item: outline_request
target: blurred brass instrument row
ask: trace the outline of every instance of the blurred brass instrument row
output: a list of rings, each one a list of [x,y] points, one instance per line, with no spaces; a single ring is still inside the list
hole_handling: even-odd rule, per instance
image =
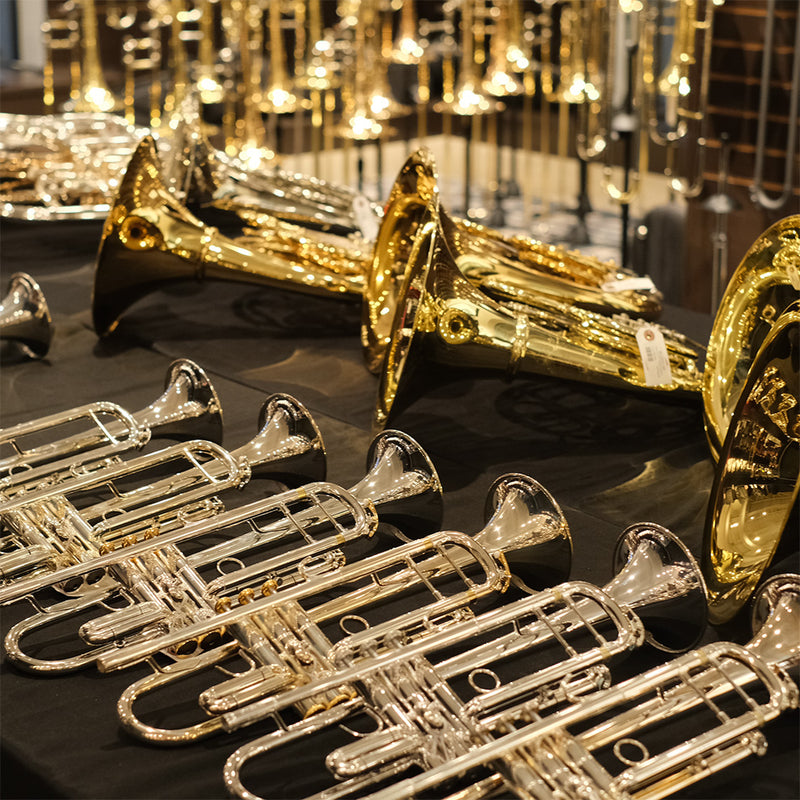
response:
[[[566,158],[569,142],[575,140],[581,160],[602,162],[603,186],[616,203],[629,205],[648,169],[650,146],[666,149],[666,173],[673,191],[693,197],[701,190],[706,137],[708,77],[714,9],[725,0],[594,0],[585,3],[574,0],[452,0],[437,7],[437,18],[419,18],[414,0],[340,0],[335,14],[318,0],[283,2],[260,0],[143,0],[127,2],[70,0],[44,26],[47,60],[44,89],[45,112],[123,113],[129,127],[141,122],[156,135],[166,132],[186,95],[196,93],[203,108],[218,106],[222,149],[253,167],[267,167],[275,158],[277,117],[295,114],[295,151],[303,150],[303,125],[309,120],[315,175],[321,175],[320,152],[331,154],[352,142],[383,141],[391,134],[391,119],[416,113],[418,145],[426,143],[428,112],[443,115],[443,132],[450,135],[459,119],[469,120],[471,138],[498,146],[498,116],[507,98],[522,96],[524,148],[534,141],[534,97],[539,105],[540,150],[551,153],[551,112],[558,115],[556,154]],[[103,29],[120,31],[123,54],[122,84],[111,92],[98,48]],[[412,102],[400,103],[393,95],[388,73],[391,66],[417,69],[411,84]],[[66,57],[70,72],[69,101],[57,109],[53,74]],[[147,112],[136,117],[138,87],[146,88]],[[465,199],[464,216],[470,213],[469,199]]]
[[[250,788],[260,775],[244,766],[335,726],[347,740],[326,758],[330,784],[314,797],[423,797],[444,786],[451,796],[486,798],[501,790],[524,797],[571,797],[665,797],[768,746],[760,727],[798,704],[798,689],[788,671],[800,666],[800,576],[777,573],[762,581],[796,503],[800,426],[790,393],[798,378],[798,302],[778,318],[761,345],[732,414],[710,495],[700,564],[672,532],[651,522],[633,523],[618,537],[611,580],[602,587],[569,578],[573,546],[567,521],[555,498],[537,481],[518,473],[499,476],[487,494],[484,526],[474,534],[441,530],[443,489],[434,464],[419,443],[397,429],[378,432],[370,445],[364,477],[348,490],[326,479],[326,449],[319,427],[300,402],[288,395],[271,395],[262,403],[255,437],[232,451],[220,446],[223,408],[203,368],[184,358],[168,367],[163,394],[137,413],[103,400],[0,430],[0,604],[29,602],[32,610],[7,632],[3,649],[8,660],[41,677],[92,667],[110,673],[147,662],[153,671],[131,682],[116,708],[123,728],[150,744],[182,745],[259,725],[255,738],[238,746],[225,764],[224,785],[234,797],[269,797],[269,786]],[[695,650],[707,623],[728,622],[752,599],[753,637],[745,646],[722,640]],[[647,645],[674,658],[622,683],[613,680],[622,656]],[[266,496],[242,504],[233,490],[264,479]],[[179,697],[198,709],[190,723],[165,713]],[[199,693],[191,679],[203,675],[205,688]],[[373,722],[366,732],[355,721],[365,717]]]

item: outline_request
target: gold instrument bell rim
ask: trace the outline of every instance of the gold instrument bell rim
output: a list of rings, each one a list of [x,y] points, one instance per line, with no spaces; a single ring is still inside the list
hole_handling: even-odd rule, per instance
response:
[[[704,577],[709,589],[709,619],[714,624],[721,624],[732,619],[753,595],[764,572],[769,566],[785,533],[793,509],[796,505],[800,491],[800,471],[795,477],[794,487],[779,525],[773,525],[767,532],[770,538],[761,549],[763,556],[757,564],[736,580],[721,580],[714,564],[713,550],[718,546],[720,521],[723,511],[738,495],[730,490],[740,484],[731,484],[725,480],[732,471],[741,471],[742,460],[736,457],[734,449],[738,439],[737,422],[749,402],[755,385],[773,358],[774,343],[791,326],[800,326],[800,300],[796,300],[780,316],[765,339],[750,368],[749,374],[735,407],[720,454],[708,503],[703,539],[701,561]]]
[[[765,230],[749,248],[729,280],[717,310],[706,350],[706,359],[701,388],[704,422],[709,447],[715,460],[719,460],[721,452],[737,398],[732,396],[734,389],[729,386],[724,387],[721,394],[726,403],[726,410],[715,409],[715,399],[718,395],[717,388],[720,378],[720,363],[733,345],[731,323],[734,316],[739,316],[735,308],[742,300],[748,304],[753,304],[748,279],[749,274],[755,280],[773,280],[769,285],[793,283],[786,266],[783,270],[772,261],[769,271],[762,268],[765,251],[774,247],[776,256],[780,248],[780,242],[792,231],[798,243],[796,249],[798,254],[795,266],[800,273],[800,213],[781,218]],[[741,354],[741,343],[733,349]],[[740,298],[742,291],[746,296]]]

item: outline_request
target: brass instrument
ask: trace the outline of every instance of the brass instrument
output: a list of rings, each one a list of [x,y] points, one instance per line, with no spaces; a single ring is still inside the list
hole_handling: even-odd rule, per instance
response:
[[[712,622],[719,624],[730,620],[749,599],[774,556],[782,537],[789,529],[791,515],[796,509],[800,484],[800,344],[800,301],[799,297],[776,319],[753,361],[733,412],[722,448],[708,506],[704,535],[702,565],[709,589],[709,611]]]
[[[121,461],[121,456],[143,447],[152,438],[192,439],[199,438],[219,443],[222,439],[222,408],[216,392],[204,370],[189,359],[178,359],[170,364],[165,375],[164,392],[146,407],[132,414],[116,404],[102,401],[72,408],[0,430],[0,499],[9,499],[45,485],[52,485]]]
[[[219,607],[214,615],[156,637],[111,651],[97,659],[101,671],[117,670],[141,661],[160,651],[168,653],[198,641],[212,632],[223,630],[234,635],[262,622],[265,634],[270,625],[270,617],[285,612],[288,618],[296,617],[301,637],[310,650],[323,646],[322,655],[327,659],[328,644],[314,630],[323,622],[339,618],[344,627],[369,628],[377,638],[401,631],[413,639],[429,634],[432,622],[461,619],[465,602],[469,604],[507,586],[512,568],[533,585],[565,575],[571,559],[571,540],[560,511],[542,496],[541,487],[526,476],[512,475],[499,479],[490,491],[487,506],[488,522],[480,532],[471,536],[454,532],[440,531],[347,564],[342,562],[295,584],[276,587],[268,581],[257,598],[251,592]],[[366,615],[375,609],[380,617],[381,605],[408,593],[421,593],[434,599],[375,625],[353,614],[357,610]],[[335,587],[337,591],[333,599],[327,593]],[[541,504],[541,514],[534,511]]]
[[[89,560],[119,544],[153,536],[200,518],[216,515],[224,508],[216,493],[244,485],[253,474],[289,483],[300,483],[322,476],[325,468],[324,446],[315,424],[305,408],[289,395],[273,395],[262,405],[259,433],[249,442],[230,452],[212,442],[193,440],[75,476],[63,482],[40,486],[0,502],[0,519],[5,533],[0,540],[0,580],[7,585],[33,574],[48,573],[74,563]]]
[[[400,9],[400,19],[398,33],[392,47],[391,54],[392,60],[397,63],[409,65],[418,64],[424,53],[418,41],[418,30],[414,0],[403,0]]]
[[[305,229],[273,219],[270,234],[259,237],[265,252],[245,248],[200,221],[169,192],[159,177],[159,163],[153,138],[145,137],[134,152],[107,220],[98,252],[92,303],[95,330],[101,335],[113,330],[122,311],[161,282],[188,278],[233,280],[277,286],[293,285],[300,291],[326,295],[360,294],[363,281],[362,255],[343,246],[343,240],[335,238],[323,244],[311,239]]]
[[[405,270],[398,294],[389,291],[391,284],[379,285],[389,313],[371,315],[384,320],[382,343],[385,347],[374,421],[379,427],[387,423],[399,390],[425,341],[426,353],[437,362],[504,369],[512,375],[518,372],[543,373],[600,384],[678,394],[696,394],[701,388],[701,373],[697,363],[701,348],[680,334],[656,326],[649,335],[663,337],[665,349],[660,357],[670,363],[663,382],[647,373],[637,332],[644,323],[623,316],[605,317],[541,292],[532,306],[514,302],[496,302],[466,280],[464,263],[476,257],[471,254],[461,260],[458,228],[439,207],[436,190],[422,184],[423,193],[417,195],[412,172],[407,176],[412,185],[413,230],[409,236],[404,233],[409,215],[387,208],[376,248],[376,262],[384,251],[393,258],[401,245]],[[390,332],[383,334],[387,320],[391,320]],[[374,266],[372,280],[382,272]]]
[[[99,40],[97,22],[97,13],[94,0],[78,0],[81,10],[81,20],[80,43],[82,51],[80,91],[77,98],[66,103],[64,109],[68,111],[106,113],[118,110],[121,106],[119,99],[109,90],[104,77],[98,49]]]
[[[53,323],[45,296],[37,282],[27,273],[18,272],[11,275],[5,295],[0,302],[0,342],[18,348],[23,354],[36,358],[43,358],[48,352],[53,336]]]
[[[649,132],[651,140],[667,149],[667,165],[664,173],[670,180],[670,187],[685,197],[698,197],[704,183],[703,174],[707,144],[708,116],[706,112],[710,75],[710,60],[713,38],[714,11],[725,0],[684,0],[675,4],[675,20],[672,31],[673,42],[668,61],[661,74],[657,76],[656,39],[660,31],[654,19],[646,20],[643,39],[645,50],[644,86],[648,96]],[[679,146],[682,141],[691,142],[695,155],[694,177],[682,175],[677,163]],[[700,68],[693,80],[691,74],[697,62],[697,31],[702,33],[700,41]],[[664,104],[664,114],[659,114],[659,104]],[[698,17],[704,6],[703,18]]]
[[[286,66],[286,57],[281,26],[281,2],[270,2],[268,8],[269,53],[270,55],[269,82],[258,107],[263,113],[284,114],[292,113],[301,108],[305,108],[307,104],[304,99],[296,94]]]
[[[797,174],[795,148],[798,137],[798,127],[797,122],[800,111],[800,13],[797,17],[794,42],[794,50],[787,125],[787,134],[784,165],[784,178],[780,193],[776,196],[769,196],[763,187],[763,171],[769,108],[770,80],[772,62],[775,15],[775,0],[767,0],[761,81],[760,86],[756,147],[753,184],[750,188],[751,200],[760,207],[774,211],[783,207],[791,199]]]
[[[277,286],[296,286],[300,291],[344,297],[361,297],[365,305],[363,334],[369,368],[375,369],[387,342],[385,327],[392,317],[381,309],[395,300],[399,272],[406,267],[406,229],[415,225],[412,209],[424,206],[427,193],[436,192],[436,172],[431,156],[424,150],[412,155],[401,171],[390,196],[391,219],[380,226],[372,265],[367,243],[358,233],[346,238],[291,225],[236,201],[232,206],[241,219],[253,222],[246,236],[232,240],[199,220],[169,191],[160,176],[159,162],[152,139],[144,138],[132,158],[113,209],[108,218],[98,252],[92,304],[95,329],[100,336],[113,330],[124,309],[162,282],[195,278],[234,280]],[[492,230],[457,220],[458,238],[466,252],[460,262],[469,278],[488,292],[535,306],[541,292],[595,309],[629,312],[647,317],[657,314],[660,306],[656,289],[626,289],[628,274],[614,265],[521,237],[504,237]],[[251,186],[261,193],[262,182],[227,167],[216,174],[225,177],[224,184],[246,196]],[[346,222],[347,194],[341,193],[327,209],[320,203],[315,219]],[[183,191],[197,199],[206,196],[200,178],[183,181]],[[298,215],[309,222],[304,203],[295,207]],[[317,190],[324,196],[328,186],[320,185]],[[285,185],[282,176],[277,176],[277,186]],[[351,206],[355,212],[358,198],[352,198]],[[224,206],[222,198],[213,204]],[[490,257],[479,256],[488,250]]]
[[[771,328],[786,308],[800,296],[800,214],[786,217],[770,226],[750,247],[729,281],[716,314],[708,345],[702,390],[706,432],[712,454],[717,457],[724,441],[731,417],[756,354]]]
[[[0,114],[0,216],[33,221],[80,219],[104,219],[110,210],[109,199],[115,192],[135,145],[146,131],[127,124],[123,118],[108,114],[82,113],[65,113],[53,115]]]
[[[441,486],[435,470],[423,449],[411,438],[394,430],[375,437],[368,455],[368,473],[350,492],[330,483],[313,482],[292,490],[138,541],[123,541],[119,547],[59,570],[18,582],[0,591],[0,602],[6,603],[27,597],[38,611],[9,630],[5,643],[9,658],[33,671],[51,673],[82,668],[125,642],[131,643],[205,619],[231,602],[231,596],[238,594],[241,602],[259,586],[286,587],[338,569],[346,558],[340,547],[350,542],[371,537],[379,526],[417,536],[437,528],[441,515]],[[74,617],[79,611],[84,622],[79,628],[81,652],[58,658],[43,658],[27,653],[21,644],[24,636]],[[50,587],[67,598],[43,608],[35,599],[36,594]],[[88,611],[100,611],[86,622]]]
[[[491,95],[497,97],[519,94],[523,89],[523,83],[514,75],[515,67],[509,56],[509,23],[511,0],[503,0],[494,5],[498,12],[494,24],[494,31],[490,39],[489,61],[481,84],[483,89]]]
[[[666,797],[749,756],[763,754],[768,744],[759,729],[785,711],[798,706],[798,688],[786,671],[800,664],[798,576],[782,574],[766,584],[759,600],[759,629],[746,647],[729,642],[714,642],[593,695],[543,719],[523,719],[445,763],[366,796],[373,800],[390,800],[426,796],[450,779],[478,774],[474,783],[449,797],[485,798],[503,788],[533,800],[595,798],[651,800]]]
[[[347,637],[332,648],[332,673],[244,708],[227,711],[222,718],[226,731],[298,706],[342,686],[358,687],[359,701],[351,711],[367,708],[379,727],[332,753],[326,762],[342,782],[327,791],[333,797],[353,796],[373,784],[400,774],[411,764],[430,768],[432,761],[458,754],[458,741],[470,726],[485,731],[502,729],[513,719],[552,708],[609,685],[608,661],[643,644],[646,637],[671,652],[681,652],[695,644],[705,626],[705,593],[700,572],[689,552],[672,534],[659,526],[641,524],[630,527],[619,539],[615,559],[616,577],[601,589],[576,580],[537,592],[444,628],[413,642],[395,636],[379,639],[370,630]],[[230,792],[241,797],[254,796],[243,785],[240,773],[247,760],[273,752],[277,746],[332,723],[322,712],[288,728],[283,726],[240,747],[226,762],[225,781]],[[451,682],[466,676],[472,696],[465,700]],[[661,633],[668,633],[669,642],[659,642]],[[646,633],[649,615],[654,628]]]

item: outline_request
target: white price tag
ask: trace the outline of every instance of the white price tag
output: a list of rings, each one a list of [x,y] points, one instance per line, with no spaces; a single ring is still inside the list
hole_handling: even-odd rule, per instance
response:
[[[656,289],[655,285],[649,276],[634,277],[608,281],[603,283],[601,287],[603,291],[611,292],[634,291],[651,291]]]
[[[650,325],[644,325],[636,332],[636,337],[641,356],[646,386],[669,385],[673,382],[667,348],[661,331]]]
[[[787,271],[790,282],[794,289],[800,291],[800,272],[795,264],[788,264]]]
[[[353,200],[353,209],[356,223],[360,230],[364,239],[370,242],[374,242],[377,238],[379,227],[379,223],[375,215],[372,210],[371,205],[367,198],[362,195],[357,195]]]

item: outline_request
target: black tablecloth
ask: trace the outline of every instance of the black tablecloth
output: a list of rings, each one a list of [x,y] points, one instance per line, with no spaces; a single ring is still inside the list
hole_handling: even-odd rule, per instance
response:
[[[157,291],[133,306],[112,336],[100,341],[92,330],[89,311],[95,252],[102,227],[95,223],[26,225],[6,222],[1,229],[2,286],[14,271],[28,271],[40,282],[53,312],[56,334],[45,360],[3,364],[0,422],[3,426],[97,399],[116,401],[131,411],[143,407],[159,394],[167,365],[176,357],[191,357],[208,371],[223,403],[226,447],[237,447],[255,433],[260,404],[270,392],[292,393],[312,411],[328,447],[328,479],[349,487],[363,475],[377,382],[364,368],[359,341],[360,308],[355,303],[242,284],[188,284]],[[443,529],[474,532],[482,526],[486,492],[500,474],[521,471],[541,481],[560,502],[575,541],[571,577],[602,585],[611,577],[613,546],[624,527],[646,520],[671,528],[698,557],[713,470],[704,435],[700,403],[680,403],[547,378],[504,378],[420,365],[410,394],[391,424],[415,437],[432,457],[445,487]],[[248,735],[218,736],[190,746],[161,749],[139,743],[117,727],[115,699],[145,669],[102,675],[93,669],[66,676],[37,677],[2,663],[1,670],[2,797],[143,798],[208,798],[224,796],[221,769],[226,758]],[[793,711],[765,728],[770,747],[764,757],[746,761],[679,794],[695,798],[798,798],[798,715]],[[319,768],[325,744],[310,740],[275,766],[268,798],[303,797],[308,775]],[[669,307],[662,321],[702,342],[708,339],[710,318]],[[744,613],[723,629],[707,628],[703,643],[726,637],[744,644],[751,634]],[[647,649],[626,659],[623,674],[632,674],[665,657]],[[2,609],[3,634],[23,613],[20,607]]]

